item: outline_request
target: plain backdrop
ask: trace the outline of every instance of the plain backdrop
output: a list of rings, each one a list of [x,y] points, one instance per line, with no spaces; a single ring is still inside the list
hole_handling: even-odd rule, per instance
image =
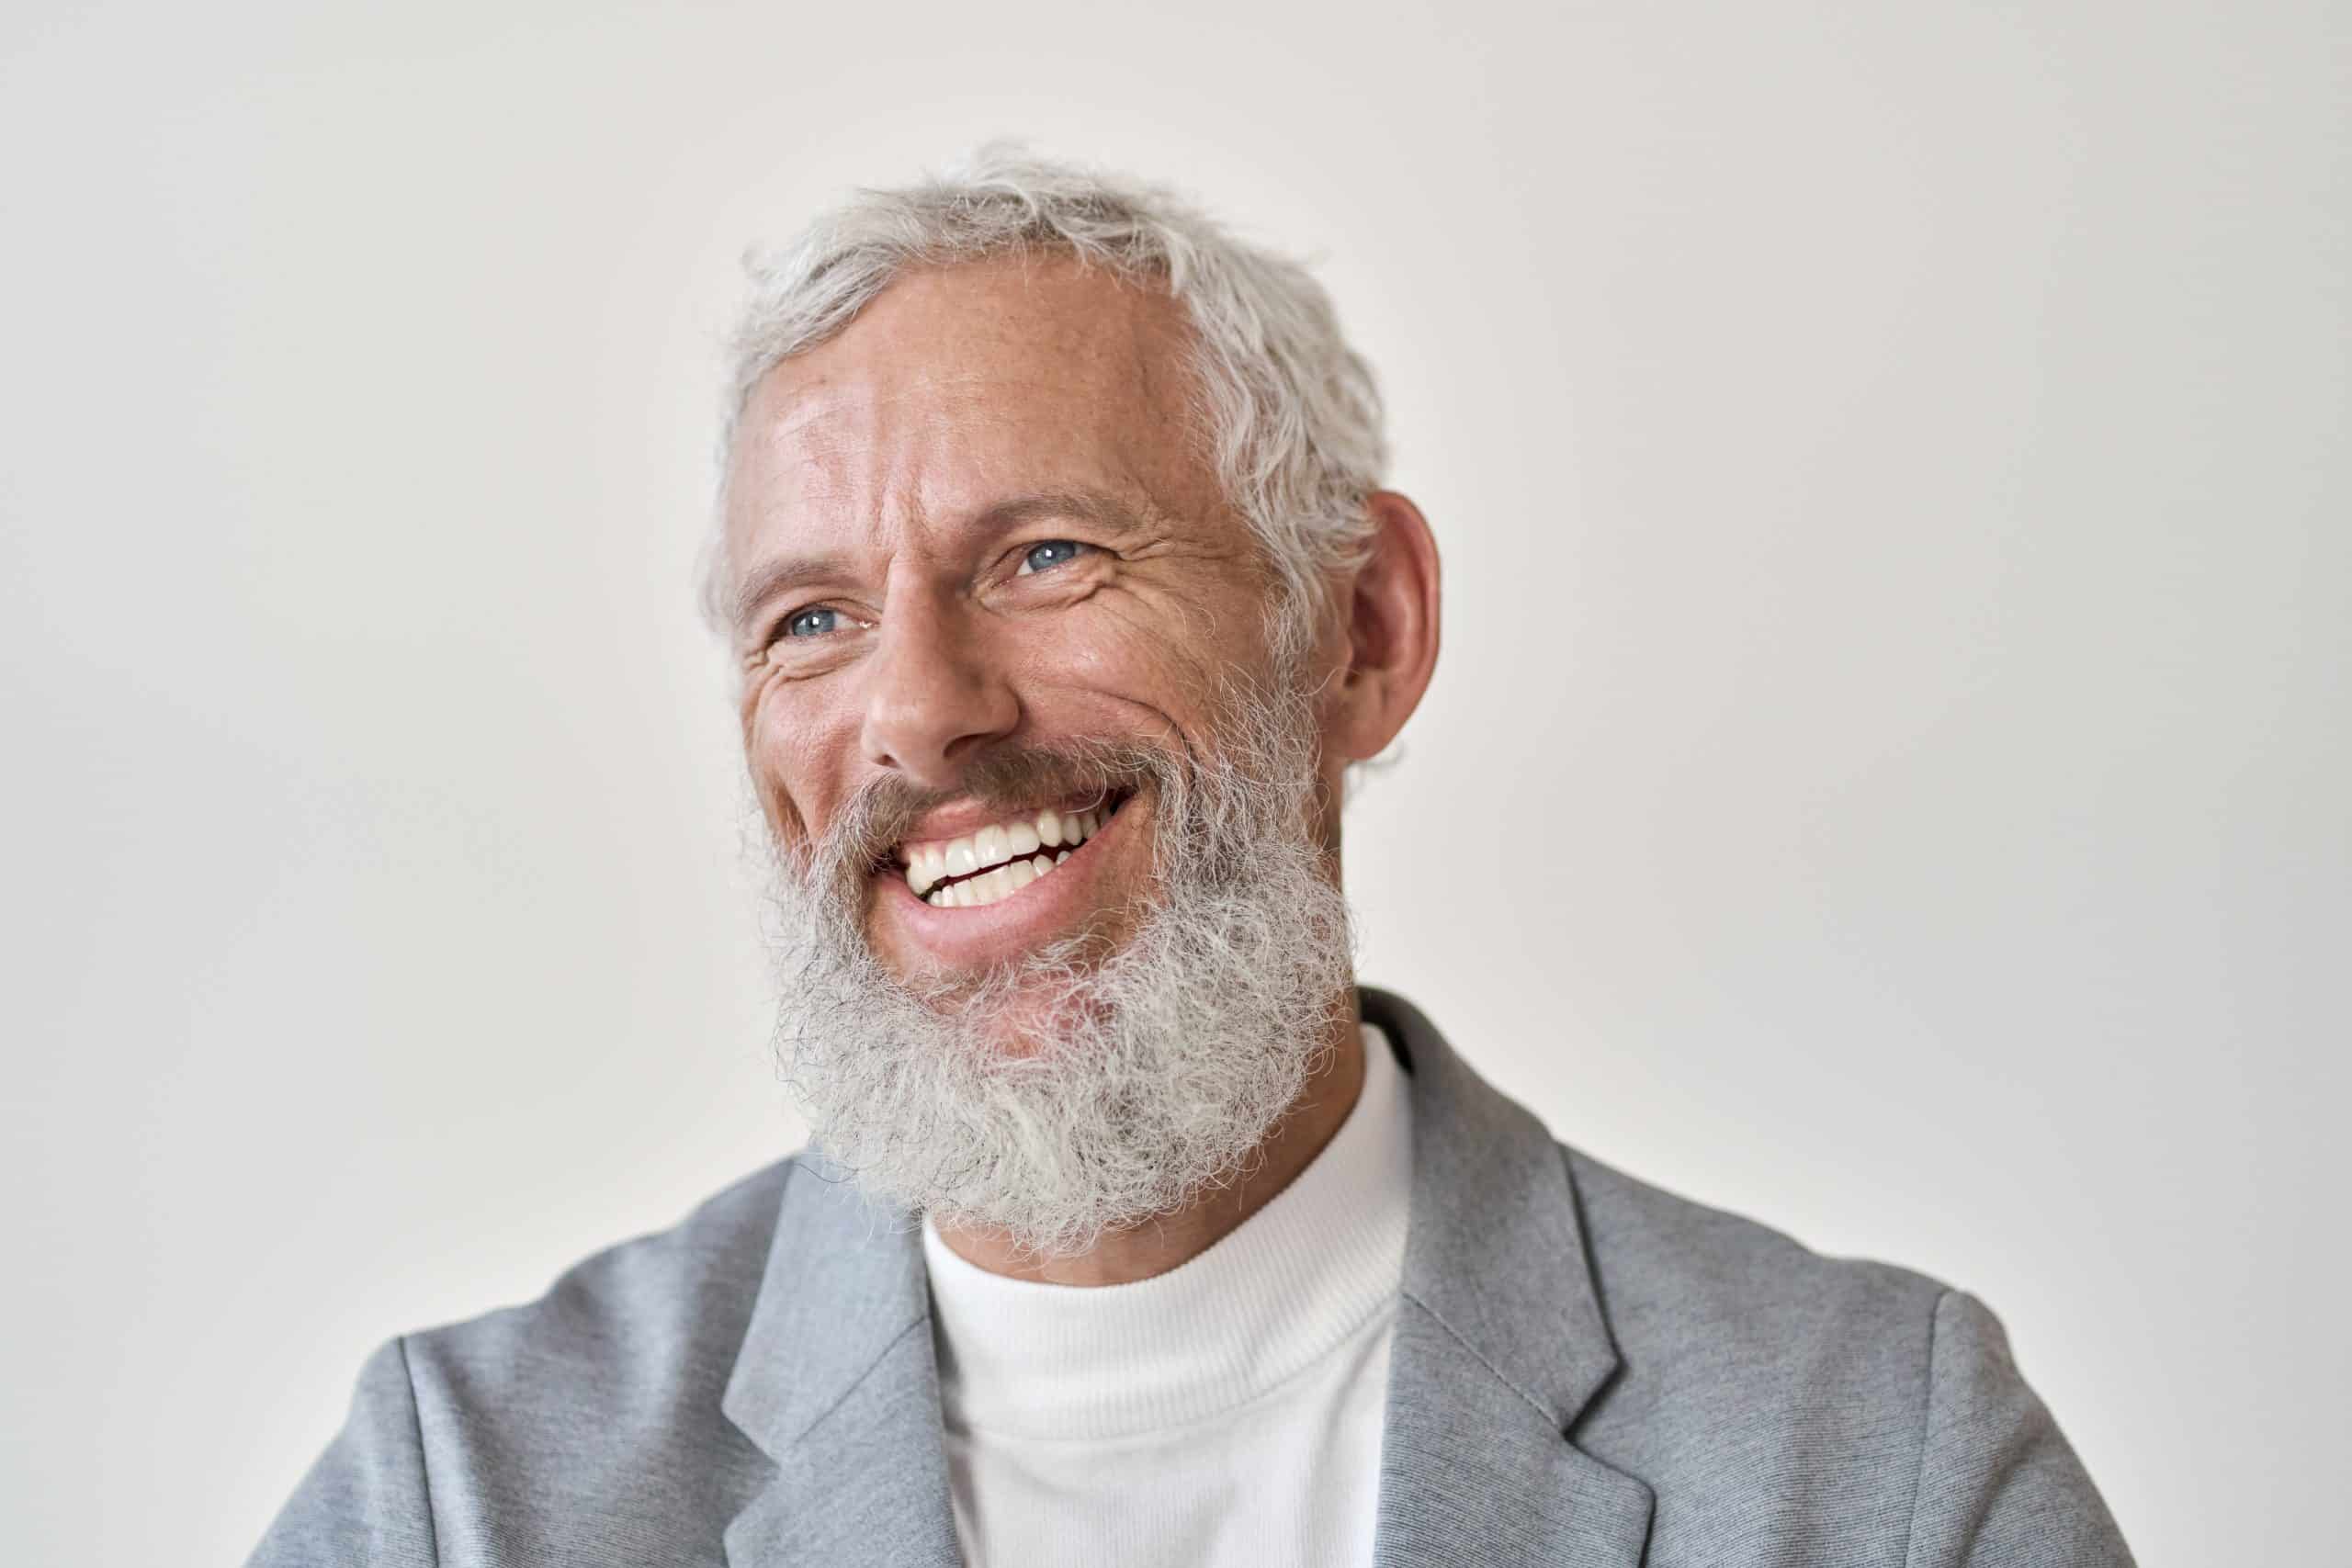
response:
[[[237,1561],[341,1419],[362,1357],[391,1334],[533,1297],[571,1260],[682,1213],[799,1139],[765,1055],[766,986],[736,849],[735,739],[718,662],[691,615],[723,332],[747,243],[781,237],[846,185],[900,181],[994,134],[1177,182],[1252,237],[1313,258],[1389,395],[1399,485],[1424,504],[1445,551],[1445,652],[1426,705],[1349,819],[1363,974],[1419,1000],[1480,1070],[1596,1156],[1838,1253],[1898,1260],[1984,1295],[2147,1562],[2318,1562],[2339,1549],[2347,1445],[2345,1228],[2352,601],[2346,12],[2332,4],[1115,6],[18,5],[0,22],[0,649],[6,983],[5,1560],[106,1565]]]

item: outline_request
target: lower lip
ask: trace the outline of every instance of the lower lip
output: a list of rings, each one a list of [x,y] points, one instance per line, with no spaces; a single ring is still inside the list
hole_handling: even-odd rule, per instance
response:
[[[1101,851],[1117,849],[1138,801],[1131,795],[1097,831],[1053,870],[995,903],[973,908],[939,908],[926,902],[895,868],[877,876],[881,887],[879,908],[931,956],[947,966],[965,967],[1016,955],[1068,932],[1107,906],[1097,870],[1108,863]]]

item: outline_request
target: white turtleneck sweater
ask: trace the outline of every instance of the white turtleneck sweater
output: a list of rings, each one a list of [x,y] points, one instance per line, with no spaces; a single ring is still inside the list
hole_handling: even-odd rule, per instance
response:
[[[1141,1281],[1107,1287],[1057,1286],[1006,1279],[967,1263],[924,1225],[956,1526],[967,1562],[976,1568],[1048,1568],[1060,1564],[1348,1564],[1372,1562],[1385,1389],[1407,1231],[1411,1168],[1410,1106],[1403,1076],[1381,1031],[1365,1025],[1363,1089],[1339,1133],[1292,1183],[1236,1230],[1175,1270]]]

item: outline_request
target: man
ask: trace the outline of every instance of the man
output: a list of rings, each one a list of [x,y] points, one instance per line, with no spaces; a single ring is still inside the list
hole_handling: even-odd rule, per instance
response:
[[[1819,1258],[1778,1234],[1654,1190],[1566,1149],[1481,1080],[1409,1004],[1353,983],[1339,862],[1345,771],[1385,749],[1420,701],[1438,654],[1438,552],[1415,505],[1385,489],[1378,398],[1315,284],[1156,191],[993,149],[942,181],[855,198],[754,277],[732,393],[707,604],[737,660],[748,775],[772,841],[782,1056],[821,1152],[755,1173],[672,1230],[588,1259],[531,1305],[391,1342],[364,1369],[351,1417],[257,1551],[256,1563],[2122,1563],[2129,1556],[2095,1490],[1975,1300],[1894,1268]]]

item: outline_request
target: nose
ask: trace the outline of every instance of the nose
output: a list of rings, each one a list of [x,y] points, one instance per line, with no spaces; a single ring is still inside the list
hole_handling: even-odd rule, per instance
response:
[[[885,610],[876,646],[865,664],[869,682],[861,740],[866,761],[897,770],[910,781],[933,789],[952,789],[972,754],[1015,728],[1020,709],[1014,692],[989,657],[968,609],[951,594],[905,592]]]

